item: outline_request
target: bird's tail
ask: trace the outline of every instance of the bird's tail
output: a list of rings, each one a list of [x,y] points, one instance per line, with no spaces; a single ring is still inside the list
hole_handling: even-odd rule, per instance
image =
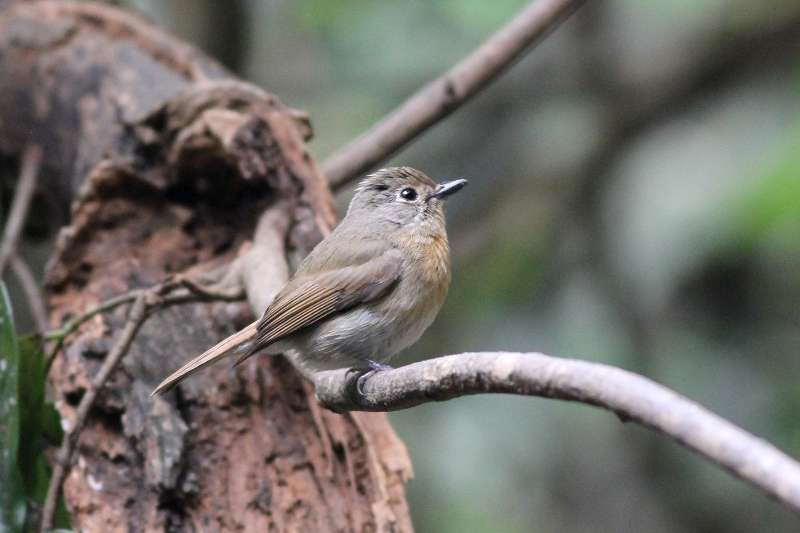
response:
[[[163,393],[169,390],[185,378],[226,356],[235,350],[254,338],[256,334],[258,321],[255,321],[246,327],[230,336],[217,344],[202,354],[192,359],[161,382],[152,393],[151,395],[155,395]]]

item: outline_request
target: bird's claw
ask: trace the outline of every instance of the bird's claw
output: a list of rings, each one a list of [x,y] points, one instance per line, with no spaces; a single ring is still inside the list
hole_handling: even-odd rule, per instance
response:
[[[366,401],[366,396],[363,387],[365,382],[373,375],[382,371],[393,370],[394,367],[371,360],[366,361],[368,367],[367,369],[355,367],[348,369],[346,374],[348,382],[350,383],[350,395],[352,400],[358,405],[363,405]],[[351,374],[356,374],[355,379],[350,379]]]

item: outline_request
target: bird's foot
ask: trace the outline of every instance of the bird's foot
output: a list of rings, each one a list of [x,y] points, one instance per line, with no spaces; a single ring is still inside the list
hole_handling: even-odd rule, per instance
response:
[[[381,371],[394,370],[391,366],[377,362],[373,360],[366,360],[367,368],[354,367],[347,370],[347,379],[350,396],[353,401],[358,405],[364,404],[366,400],[363,388],[364,384],[368,378]],[[354,375],[353,379],[350,375]]]

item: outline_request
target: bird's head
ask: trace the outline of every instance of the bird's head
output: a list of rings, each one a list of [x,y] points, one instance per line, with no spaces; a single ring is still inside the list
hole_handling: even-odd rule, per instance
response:
[[[467,182],[464,178],[438,184],[422,172],[410,167],[392,167],[379,170],[365,177],[359,184],[348,210],[347,218],[356,218],[366,224],[377,224],[391,228],[411,227],[426,228],[444,228],[444,200],[465,186]]]

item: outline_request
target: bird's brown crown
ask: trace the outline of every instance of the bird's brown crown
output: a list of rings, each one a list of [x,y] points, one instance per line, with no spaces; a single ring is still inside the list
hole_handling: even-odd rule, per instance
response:
[[[366,176],[359,184],[357,190],[363,190],[375,187],[381,187],[385,186],[394,187],[399,185],[422,186],[431,189],[435,189],[436,183],[428,176],[422,172],[411,167],[390,167],[381,169]]]

